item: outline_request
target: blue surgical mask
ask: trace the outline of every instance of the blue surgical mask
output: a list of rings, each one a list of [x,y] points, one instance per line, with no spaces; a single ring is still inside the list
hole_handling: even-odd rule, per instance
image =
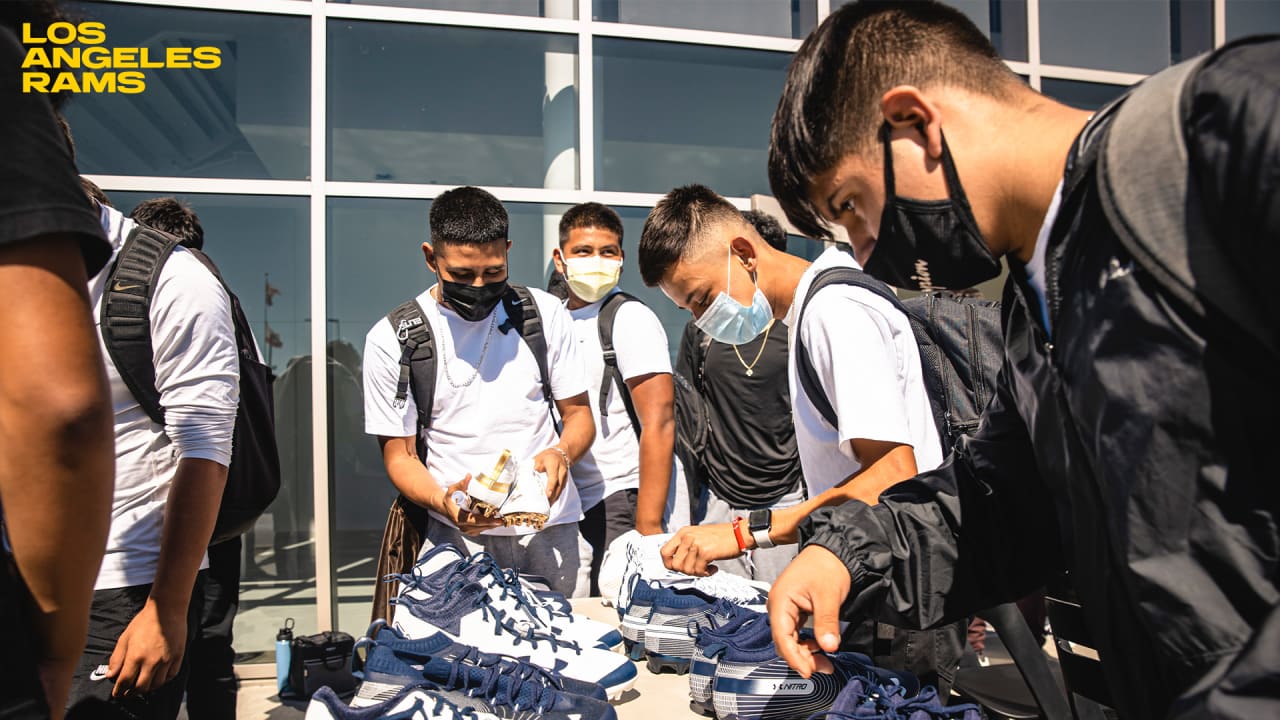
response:
[[[727,290],[731,287],[733,254],[730,250],[727,268],[728,276],[726,291],[722,291],[695,323],[698,328],[719,342],[736,345],[745,344],[761,334],[773,319],[773,312],[768,300],[758,287],[755,288],[751,306],[744,306],[729,295]]]

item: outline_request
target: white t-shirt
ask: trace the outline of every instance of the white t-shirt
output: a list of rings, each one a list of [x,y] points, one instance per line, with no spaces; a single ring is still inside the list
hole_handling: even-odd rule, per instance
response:
[[[508,318],[502,303],[485,319],[470,323],[434,300],[431,288],[417,297],[434,336],[437,362],[432,424],[427,432],[426,468],[444,489],[471,475],[491,469],[502,450],[509,449],[517,462],[531,461],[534,455],[557,444],[558,438],[543,395],[538,365],[527,342],[513,330],[504,333],[498,329]],[[396,408],[394,402],[400,371],[401,348],[389,320],[383,318],[367,333],[363,363],[365,432],[373,436],[410,437],[418,435],[416,404],[411,392],[404,407]],[[587,392],[588,383],[578,355],[569,313],[555,296],[530,288],[541,316],[548,352],[547,364],[553,396],[561,401]],[[580,521],[582,510],[572,475],[552,508],[547,526]],[[489,529],[488,535],[531,534],[531,527]],[[435,513],[431,515],[442,522],[451,522]]]
[[[1047,249],[1052,229],[1059,212],[1064,181],[1060,181],[1056,188],[1050,205],[1038,234],[1032,257],[1025,267],[1028,282],[1036,293],[1040,304],[1041,316],[1045,328],[1051,330],[1046,295],[1046,284],[1045,280]]]
[[[836,486],[861,468],[849,444],[854,438],[912,445],[920,473],[937,467],[942,461],[941,445],[923,380],[918,348],[908,318],[884,299],[865,289],[835,284],[820,291],[805,310],[803,327],[795,327],[801,307],[816,273],[835,266],[859,267],[854,258],[834,247],[824,252],[803,274],[787,317],[791,352],[787,367],[798,450],[810,498]],[[821,416],[799,382],[797,372],[797,332],[803,340],[813,366],[839,421],[837,430]]]
[[[208,459],[228,466],[239,398],[239,363],[228,295],[211,273],[184,248],[178,246],[163,266],[156,281],[150,315],[157,388],[165,411],[165,427],[153,423],[135,399],[111,361],[99,332],[113,404],[115,445],[115,479],[111,522],[105,555],[94,588],[98,590],[147,584],[154,580],[160,552],[165,505],[180,458]],[[105,285],[112,266],[134,223],[112,208],[103,207],[103,226],[114,250],[110,263],[88,282],[94,322],[99,325]]]
[[[597,424],[596,440],[590,450],[572,469],[584,510],[589,509],[618,490],[639,488],[639,441],[615,383],[610,379],[606,414],[602,418],[599,406],[599,397],[604,368],[603,353],[599,339],[598,316],[605,299],[570,312],[581,358],[589,383],[588,396]],[[625,380],[650,374],[672,372],[665,330],[654,312],[641,302],[625,302],[619,308],[614,320],[613,343],[620,372]]]

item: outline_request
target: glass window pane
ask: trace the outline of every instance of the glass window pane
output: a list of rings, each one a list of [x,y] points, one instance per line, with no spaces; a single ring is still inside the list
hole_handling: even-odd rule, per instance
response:
[[[434,277],[427,269],[420,245],[428,238],[429,200],[331,198],[328,202],[328,324],[330,408],[330,484],[333,501],[333,557],[339,602],[338,627],[359,628],[368,623],[378,549],[388,509],[397,492],[386,475],[376,440],[364,433],[363,414],[362,356],[366,332],[392,309],[436,283]],[[566,207],[550,205],[506,203],[510,221],[509,271],[512,281],[545,289],[551,248],[558,243],[558,222]],[[638,272],[631,271],[638,286]]]
[[[816,2],[812,0],[698,0],[694,3],[687,0],[593,0],[593,19],[598,21],[717,31],[746,34],[802,38],[814,28],[816,16]]]
[[[1125,86],[1048,78],[1041,78],[1042,93],[1070,106],[1087,110],[1096,110],[1123,94],[1129,88]]]
[[[791,56],[785,53],[605,38],[595,39],[596,125],[596,182],[598,189],[643,192],[664,192],[686,183],[704,183],[727,197],[768,191],[766,164],[770,125]]]
[[[229,286],[236,292],[262,352],[276,374],[274,388],[277,439],[282,469],[282,486],[277,499],[243,540],[240,604],[233,629],[238,662],[272,662],[276,632],[290,616],[296,621],[298,634],[316,633],[312,448],[310,369],[310,254],[309,199],[296,197],[178,194],[198,215],[205,234],[204,251],[214,259]],[[114,205],[127,215],[139,202],[161,194],[107,191]],[[275,290],[268,305],[268,287]]]
[[[360,4],[473,12],[570,19],[575,19],[577,0],[327,0],[331,2],[350,4]]]
[[[576,83],[576,37],[540,33],[334,20],[329,23],[328,102],[329,125],[329,176],[333,180],[576,188],[577,112]]]
[[[988,36],[1001,56],[1007,60],[1028,61],[1027,40],[1027,21],[1026,0],[948,0],[948,4],[958,9],[968,16],[982,32]],[[851,0],[832,0],[831,7],[832,11],[853,1]]]
[[[77,95],[64,111],[76,138],[78,166],[84,173],[189,177],[299,179],[309,177],[309,20],[301,17],[166,8],[118,3],[83,3],[75,9],[85,17],[106,24],[106,47],[146,47],[152,56],[163,55],[165,47],[220,47],[222,63],[218,69],[147,69],[145,90],[139,94],[87,93]]]
[[[1152,73],[1166,67],[1170,60],[1171,17],[1170,3],[1145,0],[1040,0],[1041,51],[1042,62],[1051,65],[1072,66],[1137,73]]]
[[[1269,33],[1280,33],[1280,3],[1275,0],[1225,0],[1225,30],[1227,40],[1250,35]]]

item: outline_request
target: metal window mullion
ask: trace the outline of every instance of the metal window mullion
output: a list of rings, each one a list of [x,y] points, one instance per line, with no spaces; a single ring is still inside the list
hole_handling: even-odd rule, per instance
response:
[[[817,23],[820,24],[824,19],[830,15],[831,11],[831,0],[816,0],[816,11]]]
[[[326,8],[326,15],[330,18],[336,18],[479,28],[568,34],[578,32],[578,20],[491,13],[485,13],[417,8],[368,5],[336,4]]]
[[[1144,74],[1109,71],[1074,67],[1047,65],[1039,65],[1039,74],[1043,77],[1096,83],[1128,86],[1139,82],[1148,76]]]
[[[1027,6],[1028,74],[1028,78],[1032,88],[1039,91],[1041,87],[1041,48],[1039,0],[1027,0]]]
[[[582,192],[590,194],[596,188],[595,167],[595,126],[594,47],[592,31],[592,0],[578,0],[578,75],[577,79],[578,123],[578,187]]]
[[[719,46],[748,49],[794,53],[800,46],[802,41],[798,39],[681,28],[622,24],[609,22],[591,21],[589,25],[593,36],[657,41],[687,44]]]
[[[300,196],[309,194],[311,183],[303,180],[236,179],[179,177],[88,174],[84,175],[104,190],[134,192],[179,193]]]
[[[98,0],[115,4],[125,4],[159,6],[173,8],[221,11],[248,12],[273,14],[306,15],[311,14],[311,5],[297,0]],[[108,36],[112,28],[107,28]]]
[[[333,582],[332,561],[332,526],[329,472],[329,426],[326,347],[327,337],[326,209],[325,182],[327,175],[327,0],[312,0],[311,39],[310,193],[311,197],[310,216],[311,357],[313,522],[315,530],[316,627],[322,630],[335,628],[338,615],[336,589]]]
[[[1225,0],[1213,0],[1213,44],[1215,48],[1222,47],[1226,42],[1226,25]]]

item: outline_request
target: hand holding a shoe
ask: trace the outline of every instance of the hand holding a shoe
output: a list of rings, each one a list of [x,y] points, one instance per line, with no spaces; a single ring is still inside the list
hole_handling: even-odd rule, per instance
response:
[[[562,449],[558,447],[550,447],[537,454],[534,458],[534,470],[545,473],[547,481],[547,497],[549,502],[554,504],[565,487],[570,463],[568,454]]]
[[[840,640],[839,612],[852,587],[848,570],[840,559],[826,548],[810,544],[788,566],[771,588],[768,601],[768,611],[774,639],[779,655],[797,672],[807,679],[814,672],[829,672],[830,663],[821,651],[834,652],[838,649]],[[801,641],[798,632],[808,616],[813,616],[815,640]]]
[[[449,487],[444,494],[440,511],[453,521],[460,531],[467,535],[477,535],[489,529],[502,526],[501,519],[491,518],[465,510],[457,504],[454,499],[455,493],[461,492],[465,496],[471,477],[469,473],[460,481]]]

